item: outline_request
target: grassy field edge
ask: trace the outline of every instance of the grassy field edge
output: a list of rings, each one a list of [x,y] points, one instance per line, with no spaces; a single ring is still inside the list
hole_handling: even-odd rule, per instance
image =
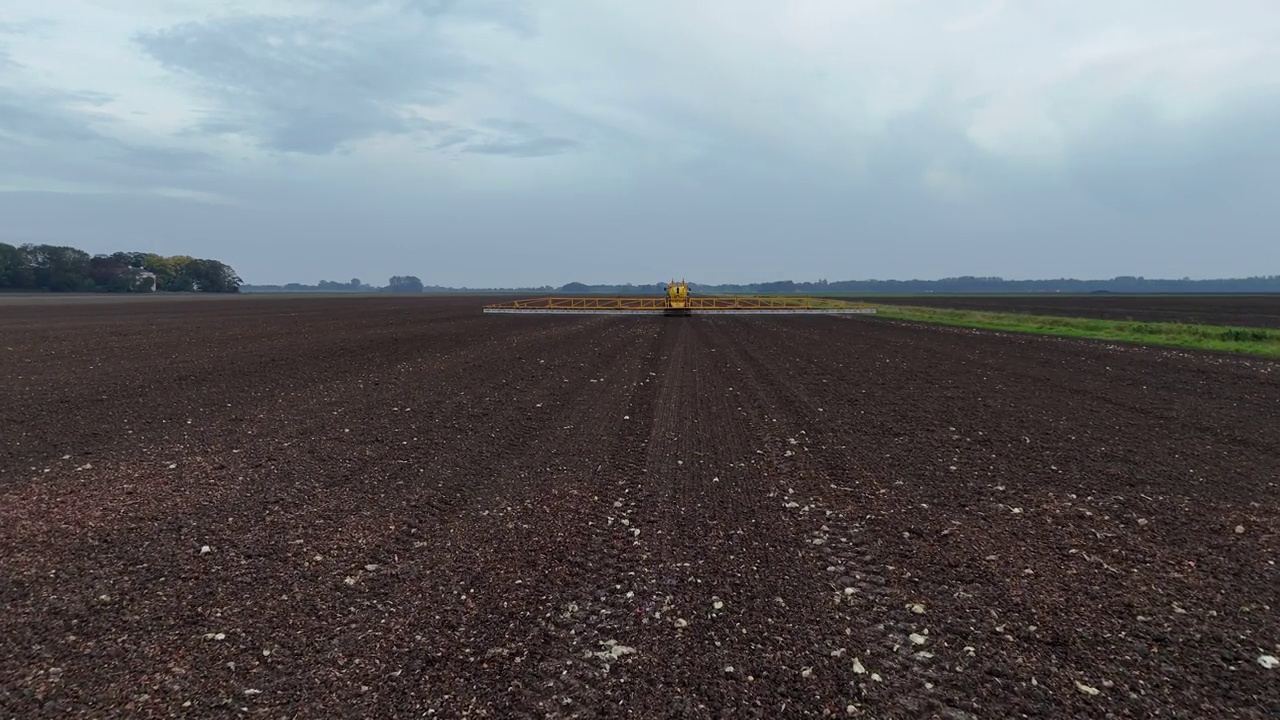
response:
[[[1044,316],[1010,312],[974,311],[876,303],[876,315],[885,318],[984,329],[1163,346],[1236,353],[1280,359],[1280,330],[1261,328],[1176,323],[1122,321],[1077,317]]]

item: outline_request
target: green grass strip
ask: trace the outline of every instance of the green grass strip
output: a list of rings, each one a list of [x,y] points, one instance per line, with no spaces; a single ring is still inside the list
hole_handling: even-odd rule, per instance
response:
[[[1280,330],[1258,328],[1159,322],[1135,322],[1076,317],[1039,316],[1012,312],[989,312],[884,304],[875,304],[878,317],[986,329],[1069,337],[1236,353],[1276,358],[1280,356]]]

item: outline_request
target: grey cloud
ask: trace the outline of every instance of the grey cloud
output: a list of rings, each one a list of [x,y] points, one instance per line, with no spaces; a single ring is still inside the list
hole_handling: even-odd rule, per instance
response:
[[[1161,121],[1154,108],[1134,100],[1115,107],[1095,130],[1071,145],[1066,170],[1079,191],[1101,204],[1125,212],[1186,212],[1193,209],[1206,210],[1263,187],[1274,187],[1280,176],[1275,169],[1280,158],[1276,128],[1280,126],[1280,102],[1258,102],[1224,110],[1185,126]]]
[[[245,122],[228,117],[219,117],[210,113],[208,117],[192,125],[179,133],[181,135],[215,135],[238,134],[248,131],[249,127]]]
[[[0,36],[7,35],[30,34],[41,33],[50,29],[55,28],[59,25],[59,21],[51,18],[32,18],[17,22],[12,22],[0,21]]]
[[[445,16],[497,26],[523,36],[533,36],[537,32],[535,20],[526,3],[522,0],[404,0],[404,7],[430,17],[441,17]]]
[[[432,147],[437,150],[441,150],[461,145],[476,137],[477,133],[475,131],[466,129],[458,129],[445,133]]]
[[[213,169],[217,164],[215,159],[207,153],[176,148],[168,148],[130,145],[121,143],[112,143],[113,149],[109,157],[113,157],[117,162],[144,170],[154,170],[167,172],[180,171],[194,172]]]
[[[383,133],[406,133],[440,128],[420,119],[404,117],[398,108],[407,103],[429,105],[451,96],[459,83],[481,77],[485,70],[449,52],[418,20],[416,26],[343,26],[308,19],[273,17],[241,17],[180,25],[137,38],[144,51],[167,67],[194,79],[222,105],[193,130],[208,132],[245,131],[272,149],[327,155],[346,143]]]
[[[489,141],[469,145],[465,148],[465,152],[480,154],[505,155],[516,157],[540,157],[560,154],[575,147],[577,143],[570,139],[555,137],[541,137],[531,139],[512,141]]]
[[[917,186],[923,173],[938,163],[958,164],[968,167],[990,164],[991,159],[968,139],[963,128],[943,100],[937,99],[907,113],[900,115],[887,123],[868,155],[868,168],[878,186],[905,189]]]
[[[535,124],[519,120],[496,118],[486,118],[476,122],[473,128],[448,128],[431,147],[436,150],[455,148],[464,153],[495,155],[528,158],[558,155],[577,147],[580,143],[571,139],[546,134]]]
[[[449,123],[439,121],[435,121],[424,118],[416,117],[412,118],[407,118],[404,122],[406,129],[410,131],[419,131],[433,133],[438,133],[451,130],[455,127]]]
[[[886,193],[904,199],[918,195],[921,202],[929,200],[920,185],[930,170],[943,169],[977,194],[964,201],[1007,217],[1019,214],[1016,208],[1057,206],[1059,215],[1065,210],[1170,217],[1216,212],[1225,204],[1279,182],[1280,145],[1275,139],[1280,120],[1280,102],[1233,103],[1194,122],[1176,123],[1165,120],[1156,108],[1135,97],[1116,104],[1087,130],[1066,135],[1059,165],[1035,164],[989,151],[970,140],[964,120],[966,114],[952,99],[940,96],[890,121],[867,148],[865,169],[872,192],[858,193],[870,203],[882,202]]]
[[[51,91],[21,91],[11,88],[0,87],[0,133],[26,138],[31,138],[61,141],[80,141],[101,139],[101,134],[93,129],[91,116],[73,107],[78,103],[100,104],[101,96],[96,94],[82,94]]]
[[[513,133],[529,134],[537,132],[537,128],[534,124],[524,121],[499,118],[486,118],[477,122],[478,126],[504,132]]]
[[[113,119],[93,113],[92,107],[106,104],[111,98],[101,93],[34,90],[0,87],[0,138],[6,141],[5,170],[26,175],[77,182],[86,181],[149,185],[161,177],[172,183],[172,176],[216,167],[214,159],[204,153],[125,142],[101,130],[99,126],[110,127]]]

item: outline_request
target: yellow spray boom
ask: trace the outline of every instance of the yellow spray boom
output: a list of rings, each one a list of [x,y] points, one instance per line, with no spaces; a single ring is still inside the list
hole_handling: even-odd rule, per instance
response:
[[[722,315],[792,315],[796,314],[829,315],[875,314],[874,307],[858,303],[831,299],[784,296],[718,296],[696,297],[690,295],[687,283],[683,279],[678,283],[671,281],[662,297],[550,297],[519,300],[483,306],[484,313],[538,314],[662,315],[671,316],[686,316],[695,314]]]

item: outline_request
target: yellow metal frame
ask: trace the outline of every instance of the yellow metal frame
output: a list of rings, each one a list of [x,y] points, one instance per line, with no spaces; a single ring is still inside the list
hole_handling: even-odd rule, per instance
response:
[[[872,309],[870,305],[837,300],[801,297],[753,296],[719,296],[674,298],[669,295],[661,298],[645,297],[549,297],[516,300],[508,302],[485,305],[491,309],[530,310],[581,310],[652,311],[672,308],[702,311],[729,310],[839,310]]]
[[[485,313],[571,313],[624,315],[633,313],[686,316],[694,313],[755,314],[875,314],[874,306],[862,303],[803,297],[755,296],[725,296],[691,297],[687,283],[683,279],[678,283],[671,281],[662,297],[625,296],[605,297],[546,297],[486,305],[483,309]]]

